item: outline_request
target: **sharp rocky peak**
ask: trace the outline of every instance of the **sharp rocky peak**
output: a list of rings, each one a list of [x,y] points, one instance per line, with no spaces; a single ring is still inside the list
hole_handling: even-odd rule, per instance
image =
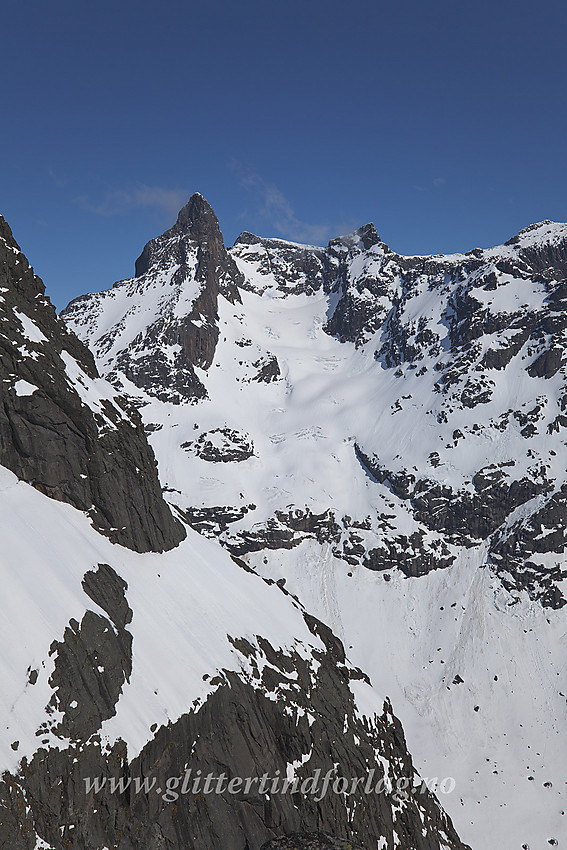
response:
[[[168,238],[183,237],[198,243],[209,242],[223,243],[222,235],[217,217],[208,201],[199,193],[194,193],[186,204],[179,212],[176,222],[169,230],[164,233],[162,238]]]
[[[161,235],[149,241],[136,262],[134,278],[115,283],[113,289],[74,300],[62,313],[66,321],[78,331],[90,304],[104,315],[104,304],[112,299],[114,312],[122,317],[115,329],[98,326],[98,335],[90,340],[97,353],[116,365],[116,371],[141,390],[173,402],[207,397],[206,390],[194,371],[196,367],[206,370],[212,365],[219,335],[218,322],[218,300],[221,295],[233,304],[241,301],[239,287],[245,281],[234,260],[227,252],[215,213],[202,195],[195,193],[180,211],[175,224]],[[147,310],[148,300],[157,288],[160,297],[152,310]],[[163,346],[169,346],[171,361],[163,359]],[[139,326],[132,323],[135,314],[145,315]],[[122,385],[113,375],[116,384]]]
[[[164,259],[168,260],[172,252],[179,253],[179,248],[184,251],[187,241],[201,245],[208,245],[215,254],[225,254],[223,239],[218,220],[212,208],[205,198],[200,193],[194,193],[184,207],[180,210],[175,224],[160,236],[149,241],[145,246],[135,265],[135,277],[139,278],[157,263],[163,264]],[[170,250],[166,249],[169,244]]]
[[[387,249],[387,247],[379,237],[374,224],[371,222],[360,227],[351,233],[335,238],[329,242],[329,247],[344,245],[349,248],[354,246],[358,246],[366,250],[371,248],[376,245],[381,245]]]
[[[13,241],[13,235],[11,230],[8,224],[2,215],[0,215],[0,238],[6,241]]]

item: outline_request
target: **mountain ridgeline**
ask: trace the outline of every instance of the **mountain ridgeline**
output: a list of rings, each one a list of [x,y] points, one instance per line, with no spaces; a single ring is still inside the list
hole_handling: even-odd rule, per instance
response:
[[[278,581],[339,634],[358,662],[390,697],[410,735],[411,753],[432,776],[442,768],[457,781],[460,793],[443,800],[462,838],[477,847],[539,846],[564,829],[565,806],[559,798],[563,768],[548,746],[559,752],[566,683],[560,649],[566,599],[567,480],[565,462],[567,415],[567,225],[545,221],[529,226],[501,246],[449,255],[401,256],[384,243],[371,223],[320,248],[244,233],[225,252],[212,211],[200,195],[192,197],[173,229],[145,248],[133,278],[72,302],[61,316],[93,352],[100,372],[139,407],[169,500],[186,523],[269,580]],[[202,272],[199,257],[217,257],[212,278]],[[526,793],[526,770],[536,759],[537,772]],[[206,351],[185,341],[206,337]]]
[[[481,563],[497,573],[505,587],[553,608],[564,606],[562,554],[565,544],[567,486],[562,458],[567,424],[567,390],[565,382],[567,226],[546,222],[527,228],[502,247],[449,256],[405,257],[392,252],[370,224],[319,249],[243,233],[226,252],[213,211],[199,194],[180,212],[176,225],[146,247],[136,265],[136,276],[106,291],[76,299],[62,313],[65,322],[92,348],[100,371],[147,410],[148,428],[169,426],[151,400],[178,403],[211,398],[218,413],[207,432],[197,423],[191,440],[179,441],[182,476],[169,482],[172,500],[196,528],[215,535],[235,554],[297,545],[307,536],[328,542],[337,558],[378,571],[399,570],[414,578],[451,565],[467,548],[483,552]],[[321,478],[274,499],[266,513],[265,485],[268,474],[281,475],[279,443],[262,445],[261,411],[277,404],[287,413],[294,388],[286,317],[304,302],[325,310],[303,341],[314,372],[322,369],[315,332],[337,341],[325,370],[330,373],[325,390],[337,399],[335,414],[342,420],[337,437],[349,444],[349,464],[332,476],[328,498],[320,497]],[[244,498],[212,505],[202,493],[185,496],[186,481],[211,462],[226,494],[233,490],[231,464],[256,456],[254,472],[248,463]],[[374,483],[362,511],[340,496],[346,478],[363,476]],[[257,410],[256,422],[233,428],[236,412],[222,407],[222,395],[229,384],[243,404]],[[336,393],[349,380],[361,384],[356,409],[347,410],[350,400],[339,401]],[[329,446],[315,439],[309,446],[323,475],[329,465]],[[305,424],[324,432],[329,423],[309,398]],[[259,309],[266,313],[253,328]],[[293,452],[289,429],[285,445]],[[187,465],[187,454],[201,462]],[[222,369],[224,384],[213,372]],[[219,320],[219,297],[225,306]],[[153,447],[160,456],[158,434]]]

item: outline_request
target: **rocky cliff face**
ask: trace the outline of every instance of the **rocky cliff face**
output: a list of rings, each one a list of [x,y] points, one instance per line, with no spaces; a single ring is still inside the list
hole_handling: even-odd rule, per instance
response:
[[[138,414],[99,377],[92,355],[57,317],[54,309],[44,294],[43,284],[33,272],[14,239],[6,222],[0,218],[0,312],[2,323],[0,345],[0,463],[51,497],[65,501],[88,513],[96,527],[116,542],[140,551],[159,551],[177,545],[185,534],[183,527],[174,519],[162,498],[153,454],[146,441]]]
[[[238,239],[232,253],[256,293],[276,289],[287,294],[328,292],[328,306],[324,332],[361,350],[361,364],[371,351],[377,364],[375,376],[385,395],[377,396],[378,426],[352,428],[367,435],[355,444],[355,455],[376,484],[385,483],[416,522],[410,534],[387,533],[369,516],[356,518],[356,527],[378,532],[379,546],[366,544],[358,531],[349,532],[350,518],[340,516],[333,540],[336,556],[380,570],[400,568],[413,577],[450,565],[455,559],[455,547],[488,543],[488,560],[508,588],[524,589],[545,606],[560,607],[566,603],[559,586],[564,576],[558,560],[563,552],[566,515],[561,511],[563,478],[555,460],[562,450],[565,400],[565,262],[567,227],[545,222],[531,227],[500,248],[446,257],[402,257],[389,250],[369,224],[349,236],[331,241],[325,251],[246,237]],[[543,531],[536,546],[527,546],[522,563],[514,541],[527,519],[511,519],[524,506],[538,515],[534,525]],[[395,434],[407,434],[402,451],[395,451]],[[276,512],[270,523],[273,530],[283,517]],[[517,553],[513,558],[501,554],[511,548]],[[389,410],[381,408],[387,397]]]
[[[349,662],[341,641],[282,587],[174,521],[161,495],[154,457],[146,441],[139,414],[100,377],[89,350],[59,320],[4,222],[0,219],[0,403],[0,503],[2,622],[8,624],[9,646],[1,661],[3,693],[0,705],[0,849],[5,850],[144,850],[149,847],[176,850],[257,850],[280,837],[295,835],[300,843],[378,845],[385,850],[467,850],[429,787],[418,776],[390,702],[373,689],[366,674]],[[205,368],[213,358],[218,334],[217,297],[222,293],[227,305],[239,305],[236,264],[226,255],[214,215],[202,197],[194,196],[171,231],[147,246],[137,266],[147,288],[164,256],[168,265],[167,281],[178,291],[186,278],[176,279],[173,266],[189,268],[186,253],[194,250],[193,295],[189,316],[177,312],[181,298],[168,305],[171,324],[164,338],[155,324],[131,359],[155,342],[155,356],[175,332],[185,369]],[[183,448],[207,463],[247,463],[255,454],[255,446],[233,430],[211,429]],[[194,778],[214,776],[214,790],[193,787]],[[256,383],[270,383],[275,370],[264,369]],[[264,773],[271,783],[262,791]]]

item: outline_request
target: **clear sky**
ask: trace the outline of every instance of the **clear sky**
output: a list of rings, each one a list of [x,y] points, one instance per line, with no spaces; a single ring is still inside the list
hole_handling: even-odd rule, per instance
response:
[[[430,0],[349,0],[250,0],[213,2],[126,0],[27,0],[3,5],[0,68],[2,74],[0,208],[58,308],[76,295],[110,286],[116,280],[133,274],[133,263],[146,241],[173,223],[177,211],[194,191],[200,191],[215,208],[228,245],[243,230],[318,244],[371,220],[389,246],[401,253],[448,252],[498,244],[528,224],[543,219],[567,221],[566,147],[567,143],[567,4],[562,0]]]

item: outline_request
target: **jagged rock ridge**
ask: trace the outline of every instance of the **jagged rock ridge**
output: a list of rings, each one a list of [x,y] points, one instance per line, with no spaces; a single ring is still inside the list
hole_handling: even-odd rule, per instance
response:
[[[273,837],[321,832],[385,849],[467,850],[435,798],[416,772],[393,707],[371,687],[368,677],[348,659],[341,641],[283,588],[255,572],[194,532],[171,552],[143,555],[118,549],[92,529],[82,515],[44,496],[1,469],[3,551],[2,580],[10,594],[9,623],[18,634],[26,627],[26,640],[11,642],[9,664],[3,655],[0,751],[0,847],[12,850],[69,850],[160,847],[175,850],[258,850]],[[352,796],[331,790],[317,795],[301,783],[328,774],[370,780],[368,791],[358,783]],[[299,790],[263,792],[258,782],[264,777],[297,779]],[[214,792],[192,788],[193,778],[214,776]],[[226,787],[229,779],[254,780],[249,787]],[[45,553],[36,567],[30,561],[39,544]]]
[[[254,644],[243,638],[231,640],[242,661],[240,672],[222,671],[215,678],[217,689],[201,707],[189,710],[175,723],[162,726],[138,756],[131,760],[122,741],[104,751],[90,727],[83,727],[84,737],[67,750],[40,749],[31,761],[24,760],[18,776],[5,776],[0,785],[0,805],[6,813],[0,831],[0,846],[34,850],[36,833],[54,850],[107,846],[138,850],[151,846],[190,850],[258,850],[277,835],[311,835],[316,830],[355,841],[357,846],[409,850],[467,850],[431,792],[420,781],[407,750],[402,728],[387,700],[380,715],[370,719],[359,717],[348,682],[366,679],[362,672],[349,667],[341,644],[323,624],[307,616],[309,628],[322,637],[326,648],[313,652],[318,669],[299,654],[278,652],[266,639],[257,636]],[[322,779],[317,793],[258,793],[258,784],[227,793],[227,782],[234,777],[290,777],[290,771],[300,784],[312,776],[344,776],[350,787],[354,777],[370,778],[370,794],[360,782],[352,796],[332,792],[322,795]],[[126,784],[123,794],[86,792],[83,777],[121,777]],[[190,791],[195,777],[213,775],[212,789],[223,774],[220,793]],[[135,778],[151,777],[156,783],[154,793],[136,793]],[[80,678],[70,678],[70,691],[81,701]],[[320,848],[353,846],[330,839]],[[191,771],[185,792],[181,780]]]
[[[169,847],[173,850],[256,850],[278,835],[336,833],[388,849],[467,850],[437,800],[417,774],[390,702],[378,697],[365,673],[350,663],[339,639],[283,588],[228,555],[173,519],[161,496],[154,461],[137,412],[100,377],[88,349],[59,321],[6,225],[1,221],[1,317],[2,411],[0,421],[2,581],[8,606],[1,614],[11,633],[9,651],[2,659],[3,698],[0,707],[0,847],[12,850]],[[348,782],[369,772],[381,783],[379,792],[327,793],[317,800],[303,793],[192,793],[178,806],[170,785],[190,771],[237,777],[309,775],[340,770]],[[180,213],[177,228],[206,242],[196,250],[204,285],[196,300],[203,306],[220,280],[214,215],[198,196]],[[205,463],[244,463],[254,457],[255,447],[239,432],[213,428],[187,446]],[[171,793],[136,793],[129,781],[151,776]],[[108,788],[98,794],[85,785],[92,780],[126,782],[124,793]],[[238,293],[225,288],[227,304],[238,301]],[[152,243],[145,252],[150,258],[162,248]]]

